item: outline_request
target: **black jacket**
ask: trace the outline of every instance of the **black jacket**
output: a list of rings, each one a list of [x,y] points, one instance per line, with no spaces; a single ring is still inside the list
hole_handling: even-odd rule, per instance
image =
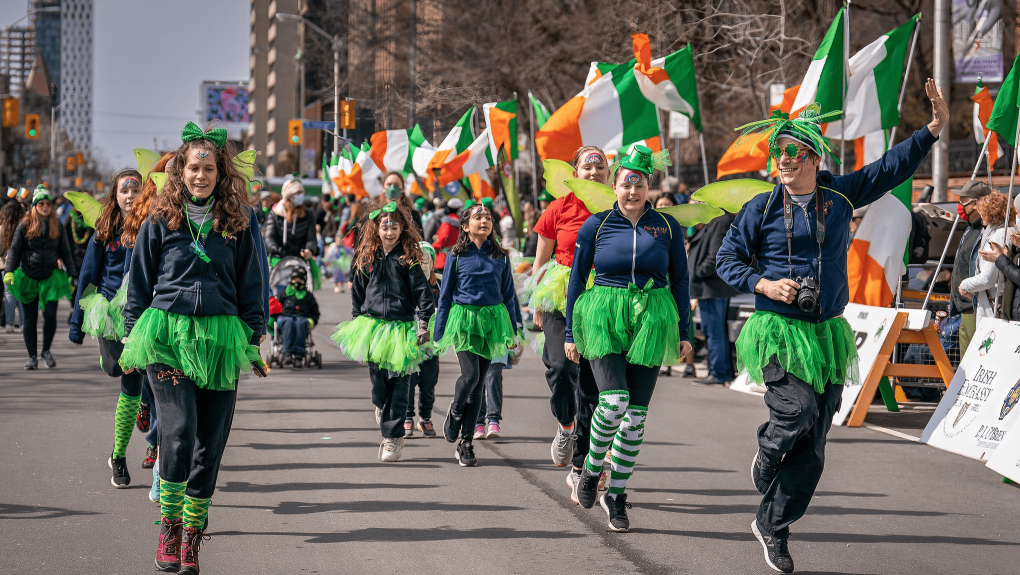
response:
[[[739,293],[719,277],[716,268],[716,255],[720,248],[728,230],[735,217],[731,214],[725,213],[710,222],[694,233],[690,240],[689,256],[690,286],[690,297],[698,299],[707,298],[731,298]]]
[[[996,268],[1000,271],[1008,282],[1006,288],[1006,300],[1011,299],[1007,296],[1012,296],[1008,319],[1012,321],[1020,321],[1020,267],[1008,255],[1000,255],[995,262]]]
[[[24,232],[23,225],[19,223],[14,234],[6,262],[5,273],[11,273],[20,267],[24,274],[32,279],[41,281],[49,278],[57,267],[57,259],[61,260],[69,277],[77,278],[77,269],[63,227],[59,227],[60,232],[57,238],[53,239],[49,238],[48,223],[44,228],[43,233],[38,237],[31,240],[26,239]]]
[[[358,269],[354,272],[352,295],[352,316],[356,318],[363,314],[375,318],[399,321],[414,321],[416,308],[419,318],[426,321],[434,314],[435,302],[432,290],[420,264],[416,263],[409,266],[401,261],[404,251],[398,244],[390,253],[384,255],[381,249],[377,251],[375,261],[366,269]]]
[[[311,290],[306,290],[304,297],[299,299],[296,295],[287,296],[285,292],[280,300],[283,310],[281,315],[288,315],[308,318],[312,319],[315,324],[319,324],[320,313],[316,298]]]
[[[88,250],[89,242],[88,240],[92,239],[95,233],[93,229],[76,224],[73,217],[69,216],[63,227],[64,229],[74,262],[75,269],[79,270],[82,268],[85,256]],[[81,237],[83,236],[86,240],[79,244],[75,240],[75,231]]]
[[[203,244],[210,262],[204,262],[191,249],[193,228],[189,230],[192,223],[186,219],[177,230],[170,230],[163,219],[154,221],[150,218],[143,223],[131,254],[127,304],[124,311],[125,325],[129,333],[140,316],[149,307],[183,315],[202,317],[225,315],[236,315],[253,330],[250,344],[257,345],[265,328],[263,272],[253,234],[247,228],[225,238],[223,232],[211,231]]]
[[[265,238],[269,257],[296,256],[300,257],[301,250],[306,249],[310,250],[313,255],[318,255],[318,247],[314,220],[309,214],[302,218],[295,218],[295,222],[289,223],[282,217],[271,211],[267,214],[266,223]],[[283,240],[286,227],[286,241]]]

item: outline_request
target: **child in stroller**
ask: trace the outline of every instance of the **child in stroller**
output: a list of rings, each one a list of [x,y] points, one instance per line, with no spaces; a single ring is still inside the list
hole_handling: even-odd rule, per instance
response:
[[[319,322],[320,314],[316,299],[312,292],[306,289],[307,275],[305,269],[297,268],[292,271],[289,284],[279,298],[282,309],[282,313],[274,317],[276,328],[282,333],[283,345],[282,356],[282,365],[292,365],[296,368],[304,367],[306,352],[306,343],[308,332]]]

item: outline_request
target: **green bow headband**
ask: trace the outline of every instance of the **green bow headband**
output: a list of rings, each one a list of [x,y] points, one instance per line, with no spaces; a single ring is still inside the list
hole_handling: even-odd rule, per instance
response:
[[[392,201],[382,208],[372,211],[369,215],[369,219],[375,220],[380,214],[384,212],[389,213],[394,213],[397,209],[397,205],[396,201]]]
[[[789,152],[790,150],[781,150],[776,143],[779,137],[783,136],[792,138],[808,145],[820,156],[827,153],[836,164],[840,164],[839,160],[835,155],[829,140],[822,135],[821,124],[824,120],[834,119],[842,115],[843,111],[837,111],[821,114],[819,104],[813,103],[804,109],[798,118],[791,119],[788,113],[777,110],[773,111],[769,119],[755,122],[734,129],[738,131],[742,131],[738,143],[747,135],[759,133],[758,141],[771,130],[768,136],[768,141],[770,153],[767,163],[767,170],[772,171],[772,157],[780,157],[784,151]]]
[[[225,146],[228,135],[226,130],[221,128],[211,129],[207,132],[203,132],[197,125],[192,122],[188,122],[183,129],[181,136],[183,142],[186,143],[197,140],[206,140],[211,142],[215,145],[217,149],[221,149]]]
[[[641,145],[636,145],[630,154],[625,157],[620,161],[619,166],[620,167],[650,175],[657,169],[662,170],[671,165],[671,161],[669,157],[669,151],[665,150],[658,152],[654,152],[648,147]]]
[[[47,189],[41,185],[35,189],[32,198],[32,206],[34,206],[40,202],[45,200],[52,201],[52,199]]]

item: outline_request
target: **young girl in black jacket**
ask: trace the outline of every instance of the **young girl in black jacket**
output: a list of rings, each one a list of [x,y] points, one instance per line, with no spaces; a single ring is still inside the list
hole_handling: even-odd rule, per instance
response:
[[[408,402],[409,374],[419,371],[423,355],[419,347],[428,341],[428,322],[434,311],[433,295],[421,265],[420,237],[411,222],[412,216],[394,201],[381,205],[387,199],[381,198],[374,203],[363,227],[353,266],[352,309],[353,320],[339,324],[332,338],[352,360],[369,364],[372,387],[372,398],[383,438],[379,453],[380,460],[386,462],[399,461],[403,444],[405,416]],[[417,326],[415,320],[415,309],[419,312]]]
[[[57,304],[60,299],[71,299],[68,277],[77,275],[67,238],[55,215],[52,199],[47,189],[39,185],[33,195],[32,205],[17,228],[8,254],[3,281],[13,296],[23,304],[24,318],[23,335],[29,357],[25,370],[35,370],[38,364],[37,349],[37,327],[39,308],[42,307],[44,320],[42,358],[49,369],[57,365],[49,349],[56,331],[56,316]],[[64,270],[58,269],[57,264],[58,257],[63,264]]]

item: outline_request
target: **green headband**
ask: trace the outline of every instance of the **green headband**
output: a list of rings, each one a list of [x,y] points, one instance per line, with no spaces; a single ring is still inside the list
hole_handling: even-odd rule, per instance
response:
[[[369,216],[369,219],[375,220],[380,214],[384,212],[389,213],[394,213],[397,209],[397,203],[394,201],[392,201],[382,208],[372,211]]]
[[[36,189],[33,194],[32,199],[32,206],[36,205],[40,202],[45,200],[52,201],[52,199],[47,189],[40,185]]]
[[[430,255],[430,257],[434,260],[436,256],[436,252],[434,248],[427,242],[423,241],[419,243],[422,251]]]
[[[813,103],[804,109],[798,118],[791,119],[788,113],[777,110],[773,111],[769,119],[751,123],[734,129],[737,131],[742,131],[738,143],[747,135],[759,133],[758,141],[768,133],[768,141],[770,153],[767,162],[767,170],[772,171],[772,157],[777,151],[781,152],[776,143],[779,137],[789,137],[807,145],[820,156],[827,153],[838,166],[841,162],[835,155],[829,140],[822,135],[821,124],[824,120],[834,119],[842,115],[843,111],[837,111],[821,114],[819,104]]]
[[[199,140],[207,140],[214,144],[217,149],[221,149],[225,146],[228,135],[226,130],[221,128],[211,129],[207,132],[203,132],[197,125],[192,122],[188,122],[182,130],[181,138],[184,143]]]

